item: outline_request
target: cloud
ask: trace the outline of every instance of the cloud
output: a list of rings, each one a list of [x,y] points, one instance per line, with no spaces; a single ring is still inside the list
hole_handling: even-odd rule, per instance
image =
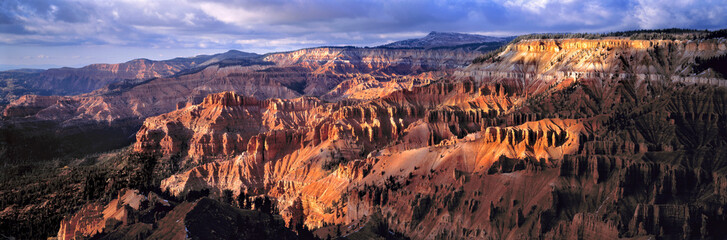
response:
[[[306,45],[307,44],[325,44],[325,41],[321,40],[305,40],[290,38],[285,38],[281,39],[254,39],[236,40],[235,43],[243,45],[264,45],[277,46],[281,45],[300,44]]]
[[[702,1],[688,0],[660,1],[658,0],[638,0],[636,5],[630,13],[632,18],[638,22],[638,26],[642,28],[684,27],[699,28],[699,29],[724,27],[727,26],[727,3],[723,0],[706,0]]]
[[[200,0],[120,0],[116,1],[98,0],[1,0],[0,5],[0,47],[8,48],[26,46],[40,48],[54,46],[79,47],[92,45],[122,48],[185,49],[237,49],[260,52],[285,50],[321,45],[374,45],[402,39],[423,36],[430,31],[476,32],[499,34],[518,34],[536,32],[599,32],[634,29],[679,27],[684,28],[711,29],[727,27],[727,11],[724,0],[679,0],[671,1],[649,0],[393,0]],[[54,56],[45,60],[63,60]]]
[[[235,1],[205,1],[193,2],[205,13],[223,22],[240,26],[249,27],[257,24],[276,25],[295,25],[318,22],[327,22],[334,21],[338,19],[353,19],[368,15],[371,6],[370,2],[356,1],[319,0],[301,1],[283,1],[277,0],[265,1],[243,0],[237,0]]]

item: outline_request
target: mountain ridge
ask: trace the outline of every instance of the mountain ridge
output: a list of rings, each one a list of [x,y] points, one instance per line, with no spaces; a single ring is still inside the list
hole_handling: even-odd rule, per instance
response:
[[[304,50],[299,49],[279,53],[275,52],[263,54],[249,53],[236,50],[232,50],[222,53],[189,57],[180,57],[164,60],[152,60],[141,58],[113,64],[99,63],[90,64],[79,68],[65,67],[44,69],[40,71],[33,70],[23,71],[14,70],[0,71],[0,107],[26,94],[47,95],[73,95],[87,93],[117,82],[135,80],[145,80],[156,77],[166,77],[181,74],[197,72],[207,66],[215,64],[233,65],[237,62],[229,60],[237,59],[257,61],[267,56]],[[431,40],[436,39],[439,43],[425,48],[421,47],[403,47],[410,48],[457,50],[471,52],[482,52],[496,49],[505,43],[502,39],[478,35],[451,33],[432,32],[429,36]],[[453,36],[468,38],[454,45],[440,44],[452,39]],[[376,47],[360,47],[342,46],[329,48],[356,49],[390,48],[385,45]],[[411,39],[406,41],[411,41],[422,44],[422,40]],[[326,47],[314,47],[313,49]]]
[[[427,49],[434,48],[453,47],[471,44],[482,44],[496,42],[508,42],[515,37],[494,37],[475,34],[448,32],[441,32],[433,31],[421,38],[408,39],[382,45],[376,47],[385,48],[422,48]]]
[[[65,67],[40,70],[26,71],[10,70],[0,72],[0,105],[4,105],[21,96],[27,94],[52,95],[71,95],[87,93],[117,82],[127,80],[146,80],[151,78],[171,76],[182,71],[190,68],[203,66],[227,59],[234,58],[256,58],[260,55],[231,50],[224,53],[209,55],[198,55],[194,57],[178,58],[157,61],[143,58],[135,59],[121,63],[111,64],[97,63],[78,68]]]

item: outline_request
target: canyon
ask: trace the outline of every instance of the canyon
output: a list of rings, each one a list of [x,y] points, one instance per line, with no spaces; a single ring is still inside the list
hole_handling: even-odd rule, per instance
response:
[[[222,60],[169,77],[153,78],[138,82],[121,82],[108,85],[92,92],[73,96],[46,96],[26,95],[8,104],[3,111],[3,118],[8,120],[0,123],[0,130],[9,131],[8,136],[22,135],[22,138],[6,140],[6,159],[45,159],[64,154],[70,150],[75,156],[123,147],[134,141],[131,137],[145,119],[186,106],[200,103],[208,94],[226,91],[232,91],[259,99],[276,98],[288,99],[303,96],[318,96],[325,100],[350,99],[371,99],[398,90],[426,84],[453,71],[454,68],[466,65],[480,53],[471,51],[453,50],[393,49],[338,47],[323,47],[267,55],[263,57],[237,60]],[[11,142],[33,143],[38,141],[39,146],[23,146],[18,150]],[[39,149],[29,153],[22,149]],[[48,132],[54,132],[53,136],[46,136]],[[49,145],[55,147],[43,151]]]
[[[97,152],[126,146],[125,150],[95,156],[93,162],[112,169],[98,177],[88,177],[76,185],[93,195],[62,219],[56,236],[61,239],[94,237],[111,239],[121,236],[174,239],[190,236],[255,236],[266,238],[340,237],[346,239],[370,238],[455,239],[647,239],[719,239],[727,236],[725,210],[727,201],[727,80],[723,74],[727,52],[726,39],[698,33],[672,34],[669,38],[652,39],[624,36],[603,36],[584,38],[522,36],[485,56],[485,52],[456,47],[443,48],[430,38],[450,35],[433,33],[423,39],[406,41],[379,48],[321,47],[214,62],[141,81],[121,81],[75,96],[50,96],[28,95],[15,99],[3,109],[3,127],[41,133],[35,126],[48,123],[62,137],[78,137],[77,131],[99,135],[116,141],[88,151]],[[6,206],[0,217],[13,215],[19,206]],[[239,226],[266,224],[268,229],[252,229]],[[117,129],[113,135],[93,129]],[[503,42],[509,40],[488,38],[487,42]]]

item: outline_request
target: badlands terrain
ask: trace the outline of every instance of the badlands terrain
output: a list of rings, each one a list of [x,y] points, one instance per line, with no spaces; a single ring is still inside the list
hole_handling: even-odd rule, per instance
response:
[[[722,239],[727,237],[727,79],[727,42],[725,31],[668,30],[597,34],[539,34],[508,38],[434,32],[423,38],[406,40],[377,47],[321,47],[261,55],[236,51],[163,61],[135,60],[120,64],[98,64],[76,69],[22,70],[1,72],[4,99],[0,132],[0,233],[3,237],[78,239],[148,238],[153,239],[312,239],[316,238],[371,239]]]

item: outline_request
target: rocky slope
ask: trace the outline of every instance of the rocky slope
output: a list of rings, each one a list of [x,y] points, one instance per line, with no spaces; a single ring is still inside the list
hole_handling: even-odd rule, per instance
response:
[[[170,113],[146,119],[137,136],[137,140],[133,147],[136,152],[159,153],[166,155],[182,154],[198,158],[206,156],[227,155],[235,155],[247,151],[247,146],[252,137],[264,132],[277,130],[294,129],[309,122],[314,122],[320,117],[318,111],[312,110],[322,103],[319,99],[303,97],[289,100],[277,99],[258,100],[251,97],[244,97],[231,92],[208,95],[201,104],[189,106]]]
[[[436,71],[427,75],[422,75],[423,79],[403,78],[409,80],[409,85],[425,83],[443,74],[438,72],[452,71],[455,67],[464,66],[474,58],[477,54],[460,51],[397,50],[354,48],[314,48],[285,53],[267,55],[263,61],[251,61],[230,66],[215,65],[183,75],[170,78],[158,78],[136,84],[113,85],[89,94],[67,97],[55,97],[56,101],[37,101],[32,97],[14,101],[5,108],[5,117],[17,117],[32,116],[39,119],[62,121],[74,120],[109,121],[130,118],[144,118],[173,110],[179,105],[199,103],[207,94],[225,91],[233,91],[260,99],[275,97],[280,98],[293,98],[303,95],[321,96],[327,93],[347,79],[354,79],[362,75],[371,76],[378,81],[382,82],[401,78],[396,76]],[[40,111],[26,110],[26,106]],[[346,89],[357,85],[349,85]],[[268,62],[276,63],[270,66]]]
[[[208,94],[231,91],[261,100],[272,98],[290,99],[305,96],[322,96],[323,100],[336,101],[349,98],[365,100],[385,95],[394,91],[422,85],[453,72],[453,68],[465,65],[475,58],[476,54],[464,51],[348,48],[316,48],[283,53],[271,54],[262,59],[253,58],[233,61],[220,61],[201,68],[194,68],[171,77],[150,79],[142,82],[122,82],[106,86],[91,93],[73,96],[25,96],[7,105],[2,112],[4,120],[0,122],[0,131],[7,132],[8,139],[0,139],[0,148],[7,148],[5,160],[21,161],[25,159],[48,159],[59,155],[84,154],[118,148],[130,144],[133,140],[133,134],[146,118],[200,103]],[[359,79],[368,79],[364,83]]]
[[[322,103],[313,99],[269,100],[293,107],[283,110],[231,93],[209,95],[204,102],[147,120],[137,137],[136,152],[179,153],[193,159],[215,156],[228,156],[201,165],[163,180],[160,187],[177,197],[206,188],[220,196],[225,189],[237,194],[264,194],[274,198],[288,224],[305,223],[308,227],[325,229],[328,224],[343,225],[342,236],[353,233],[357,227],[365,225],[365,217],[380,213],[390,229],[413,238],[554,238],[558,239],[634,237],[687,238],[724,237],[727,233],[718,227],[724,224],[726,156],[720,147],[727,145],[724,114],[727,110],[725,80],[713,70],[699,67],[703,59],[718,59],[727,52],[725,39],[683,40],[635,40],[605,39],[525,40],[509,46],[492,59],[457,72],[455,76],[422,86],[399,90],[371,101]],[[196,147],[177,147],[178,143],[191,143]]]
[[[723,39],[687,40],[629,40],[618,38],[607,38],[603,39],[590,39],[542,40],[538,39],[524,40],[516,44],[510,45],[502,52],[486,64],[471,65],[468,70],[461,73],[465,76],[471,76],[476,78],[489,77],[503,77],[536,78],[542,77],[557,78],[609,78],[612,74],[622,78],[632,75],[642,79],[647,78],[651,79],[662,77],[678,79],[686,78],[685,82],[703,81],[707,83],[712,78],[723,78],[715,73],[715,69],[704,69],[702,62],[706,59],[711,59],[724,55],[726,50]],[[526,74],[542,74],[551,76],[530,76]],[[502,75],[508,73],[512,75]]]
[[[77,156],[129,146],[134,140],[134,134],[146,118],[200,103],[208,94],[231,91],[261,100],[272,98],[290,99],[305,96],[318,96],[327,101],[338,101],[348,99],[373,99],[401,89],[407,89],[429,83],[454,71],[453,67],[466,65],[475,57],[475,53],[460,50],[382,49],[360,48],[317,48],[269,55],[264,59],[258,58],[209,60],[204,67],[194,67],[170,77],[155,78],[143,81],[124,81],[108,85],[91,93],[73,96],[25,96],[7,105],[4,109],[0,129],[4,138],[0,137],[0,152],[0,161],[6,162],[41,161],[63,156]]]
[[[142,195],[138,191],[126,189],[120,192],[119,196],[103,206],[98,203],[91,203],[73,215],[63,219],[57,238],[62,240],[87,238],[102,239],[203,239],[211,238],[218,239],[297,239],[296,233],[286,228],[282,219],[275,219],[271,215],[249,210],[242,210],[220,202],[207,198],[181,203],[170,202],[153,193]]]
[[[293,52],[269,54],[264,59],[285,67],[293,64],[312,69],[314,73],[344,72],[349,73],[364,73],[377,72],[391,74],[414,74],[426,71],[450,69],[466,65],[479,54],[465,51],[437,50],[405,49],[366,48],[344,47],[323,47],[298,50]]]

